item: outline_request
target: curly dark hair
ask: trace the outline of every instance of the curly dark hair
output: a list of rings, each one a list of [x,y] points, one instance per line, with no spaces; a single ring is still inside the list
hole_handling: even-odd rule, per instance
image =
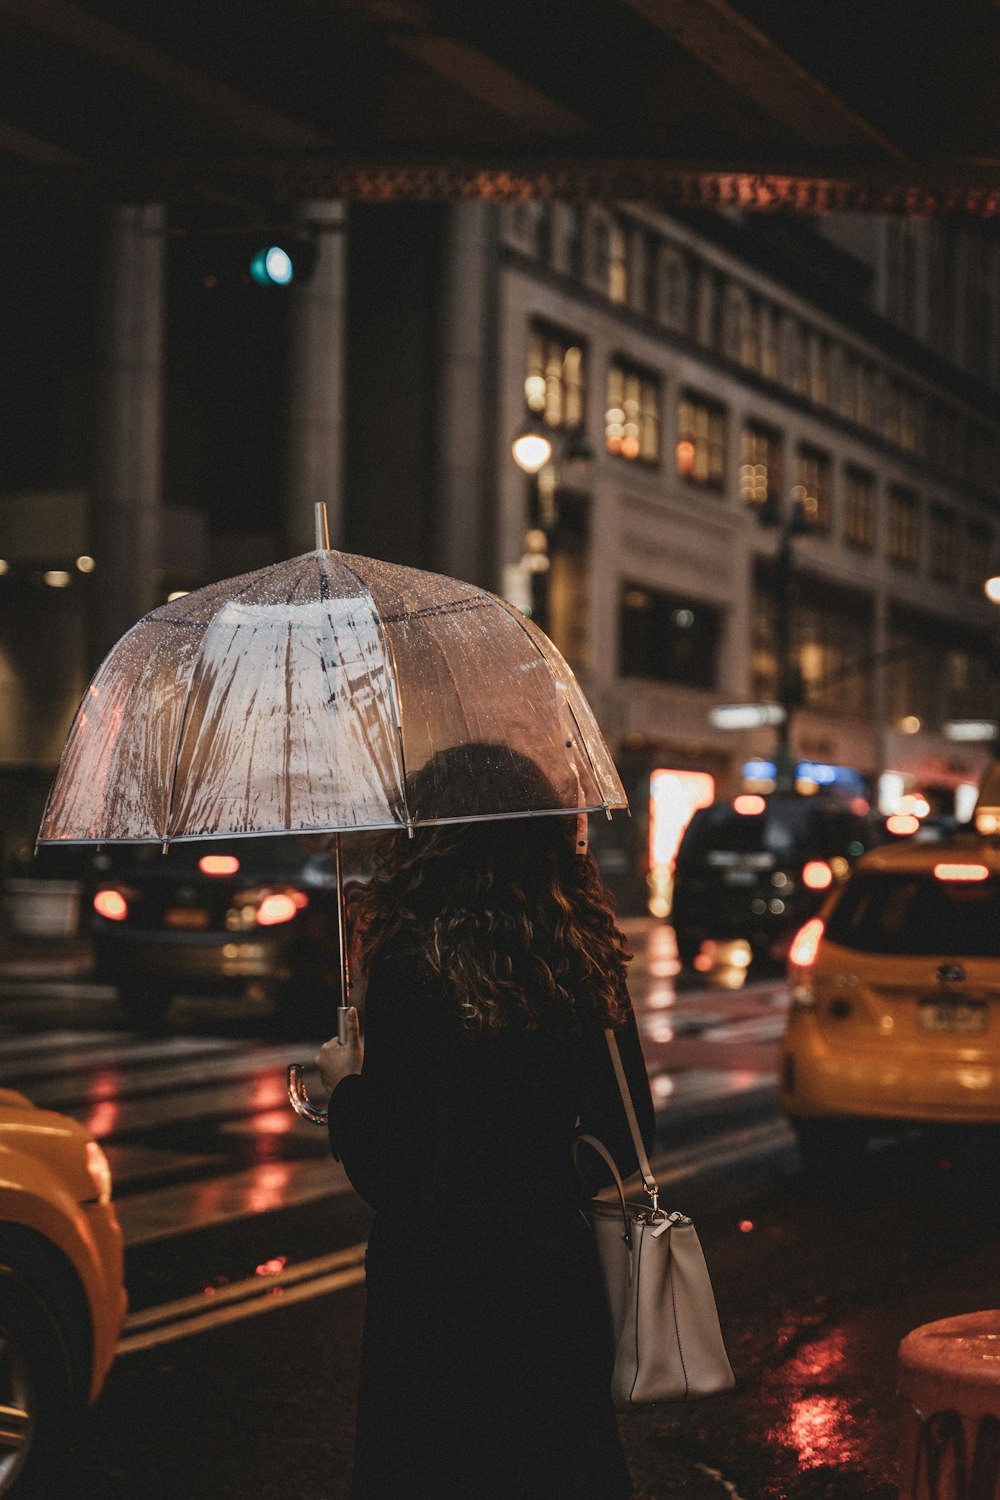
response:
[[[373,877],[355,904],[356,934],[362,966],[367,972],[378,954],[398,949],[420,952],[454,999],[462,1023],[470,1031],[497,1034],[512,1024],[561,1036],[578,1034],[583,1016],[607,1026],[621,1025],[627,1013],[626,966],[632,955],[615,921],[612,899],[592,857],[575,852],[576,819],[537,815],[448,823],[388,835],[375,851]],[[531,761],[505,750],[505,776],[515,771],[522,794],[511,803],[527,810],[559,807],[551,785]],[[408,805],[413,808],[431,780],[442,777],[439,764],[408,788]],[[497,747],[482,747],[495,770]],[[468,784],[475,781],[475,757]]]

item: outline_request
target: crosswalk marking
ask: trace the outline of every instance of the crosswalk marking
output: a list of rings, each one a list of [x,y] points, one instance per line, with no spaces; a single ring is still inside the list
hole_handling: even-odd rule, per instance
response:
[[[285,1075],[289,1061],[311,1059],[313,1044],[292,1041],[278,1045],[252,1039],[177,1035],[155,1039],[104,1029],[91,1031],[60,1026],[49,1032],[14,1032],[7,1017],[0,1026],[0,1083],[25,1093],[37,1105],[62,1111],[80,1120],[107,1151],[113,1172],[116,1207],[128,1246],[148,1244],[213,1224],[348,1193],[347,1177],[329,1153],[325,1134],[295,1118],[286,1102]],[[712,1065],[713,1042],[771,1042],[781,1033],[780,1011],[736,1017],[720,1009],[718,997],[706,997],[705,1009],[680,997],[676,1010],[641,1011],[657,1109],[692,1110],[714,1097],[765,1096],[775,1085],[770,1059],[748,1070]],[[670,1065],[674,1050],[693,1045],[692,1062]]]

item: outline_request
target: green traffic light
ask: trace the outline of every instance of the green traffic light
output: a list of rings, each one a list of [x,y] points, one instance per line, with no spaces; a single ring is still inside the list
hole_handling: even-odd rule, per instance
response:
[[[250,274],[254,281],[263,286],[285,286],[291,283],[295,274],[292,258],[285,249],[277,244],[259,249],[251,261]]]

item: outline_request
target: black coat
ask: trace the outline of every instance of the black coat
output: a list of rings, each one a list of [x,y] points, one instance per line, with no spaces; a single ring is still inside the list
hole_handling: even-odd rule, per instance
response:
[[[595,1153],[581,1146],[580,1174],[573,1168],[572,1141],[583,1130],[606,1143],[625,1175],[636,1169],[635,1154],[602,1030],[592,1023],[579,1040],[567,1041],[511,1027],[496,1037],[474,1037],[462,1029],[433,972],[416,956],[397,954],[373,963],[366,997],[364,1071],[339,1083],[329,1104],[330,1141],[358,1192],[376,1209],[367,1254],[367,1298],[358,1407],[353,1500],[617,1500],[632,1493],[609,1396],[611,1346],[607,1314],[593,1239],[579,1204],[603,1182],[606,1170]],[[647,1149],[654,1129],[653,1106],[633,1016],[617,1035]]]

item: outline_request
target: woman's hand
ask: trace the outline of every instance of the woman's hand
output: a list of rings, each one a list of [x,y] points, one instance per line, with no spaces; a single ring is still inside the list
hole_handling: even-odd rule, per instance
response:
[[[325,1087],[331,1093],[345,1076],[361,1073],[363,1053],[360,1040],[359,1018],[356,1007],[352,1006],[347,1009],[346,1022],[346,1041],[342,1044],[336,1036],[325,1042],[315,1060],[315,1064]]]

